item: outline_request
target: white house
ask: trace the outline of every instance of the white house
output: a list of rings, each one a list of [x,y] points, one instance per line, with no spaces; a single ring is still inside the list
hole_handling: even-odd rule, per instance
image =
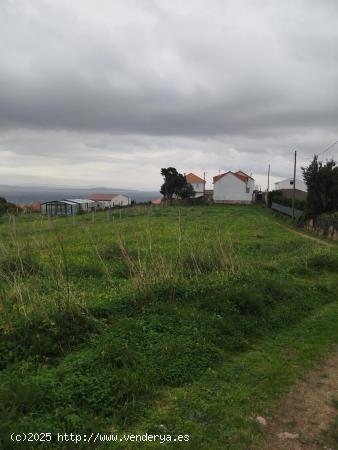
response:
[[[115,207],[120,206],[128,206],[131,202],[130,198],[128,196],[121,194],[93,194],[90,196],[90,200],[94,201],[96,205],[97,208],[102,209]]]
[[[213,198],[215,203],[233,203],[248,204],[252,203],[254,187],[254,179],[250,176],[241,171],[234,172],[230,171],[213,177],[214,189]]]
[[[185,175],[186,181],[191,184],[195,192],[195,198],[202,197],[204,194],[205,184],[205,180],[192,173],[188,173],[190,174]]]
[[[287,179],[281,180],[275,183],[275,190],[292,189],[293,191],[293,178],[289,178]],[[304,192],[307,192],[307,188],[305,183],[301,180],[297,179],[295,181],[295,189],[297,189]]]

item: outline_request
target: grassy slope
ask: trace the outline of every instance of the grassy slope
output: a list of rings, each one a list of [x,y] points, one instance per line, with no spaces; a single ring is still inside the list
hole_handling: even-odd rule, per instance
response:
[[[253,411],[259,411],[277,399],[295,379],[338,340],[336,292],[337,288],[337,251],[300,238],[275,225],[271,216],[262,208],[217,206],[156,210],[150,213],[141,210],[124,212],[124,217],[107,220],[106,214],[98,215],[93,225],[89,216],[78,217],[75,227],[69,219],[59,219],[52,225],[29,220],[17,225],[15,240],[11,235],[12,230],[4,223],[0,228],[4,241],[5,256],[0,261],[2,273],[2,307],[4,319],[2,323],[0,393],[3,435],[16,430],[92,431],[119,430],[189,433],[192,441],[183,448],[246,448],[259,431],[252,419]],[[15,283],[8,281],[8,273],[15,273]]]

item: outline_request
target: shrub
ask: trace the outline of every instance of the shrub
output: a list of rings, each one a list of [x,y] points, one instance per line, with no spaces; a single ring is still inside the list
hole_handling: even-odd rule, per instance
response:
[[[85,339],[92,333],[98,332],[99,328],[96,322],[84,314],[71,314],[68,312],[56,312],[49,320],[38,317],[32,318],[29,322],[23,319],[19,321],[14,329],[8,332],[4,327],[0,328],[0,353],[2,357],[0,361],[0,368],[4,368],[9,363],[23,359],[30,358],[40,361],[46,362],[65,354]]]
[[[292,207],[292,203],[293,203],[291,198],[287,198],[282,196],[283,195],[274,196],[272,202],[282,205],[290,207]],[[305,207],[305,200],[301,200],[295,199],[295,209],[297,209],[303,211],[304,211]]]

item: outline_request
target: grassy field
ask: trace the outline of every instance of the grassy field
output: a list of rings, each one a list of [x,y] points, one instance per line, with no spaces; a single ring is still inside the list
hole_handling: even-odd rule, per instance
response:
[[[19,217],[14,225],[3,217],[0,221],[0,436],[4,448],[37,448],[36,443],[16,445],[10,441],[10,433],[31,432],[118,432],[189,435],[189,442],[166,444],[170,448],[203,449],[248,449],[251,443],[261,439],[260,430],[253,417],[271,407],[292,384],[338,343],[338,250],[300,237],[276,224],[277,219],[262,207],[218,206],[152,208],[133,208],[109,214],[81,215],[74,218],[42,219],[38,217]],[[162,444],[120,442],[118,448],[162,448]],[[76,448],[112,448],[112,444],[78,443]],[[53,441],[38,448],[75,448]]]

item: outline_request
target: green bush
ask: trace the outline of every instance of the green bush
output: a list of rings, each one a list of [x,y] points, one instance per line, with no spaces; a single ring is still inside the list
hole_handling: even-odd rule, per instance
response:
[[[287,198],[282,196],[283,195],[276,195],[275,197],[274,195],[272,202],[282,205],[290,207],[292,207],[292,203],[293,203],[291,198]],[[303,211],[304,211],[306,202],[303,200],[301,200],[295,199],[295,209],[297,209]]]
[[[80,314],[61,312],[57,312],[49,320],[39,317],[33,318],[28,322],[22,319],[18,322],[13,330],[8,331],[4,325],[0,330],[0,369],[2,369],[12,362],[16,362],[23,359],[31,359],[46,363],[53,363],[53,360],[66,353],[85,340],[89,334],[98,332],[99,328],[96,322],[85,314]]]

